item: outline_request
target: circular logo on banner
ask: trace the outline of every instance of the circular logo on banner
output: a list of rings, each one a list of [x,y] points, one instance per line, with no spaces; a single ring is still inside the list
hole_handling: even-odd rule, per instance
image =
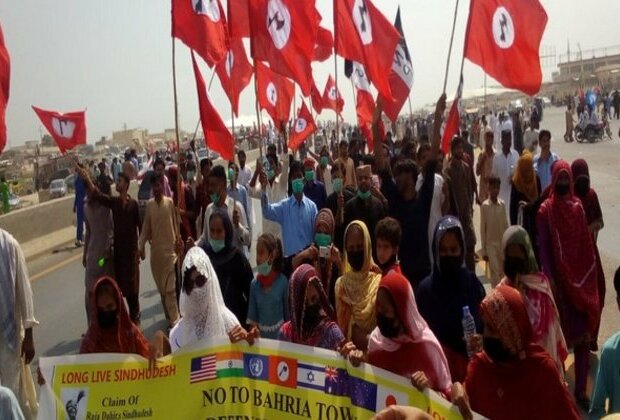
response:
[[[334,86],[332,86],[329,91],[328,93],[328,97],[332,100],[337,100],[338,96],[336,87]]]
[[[211,21],[216,22],[220,22],[220,11],[218,2],[215,0],[191,0],[194,5],[194,10],[197,14],[206,15]]]
[[[508,11],[503,7],[499,6],[496,10],[493,16],[492,26],[493,34],[495,42],[500,48],[505,49],[509,48],[513,45],[515,37],[515,30],[512,18]]]
[[[75,123],[71,121],[66,120],[57,118],[58,117],[52,117],[52,126],[55,133],[60,136],[68,139],[72,138],[75,128]]]
[[[285,382],[288,380],[289,376],[289,369],[287,364],[285,361],[281,361],[277,366],[277,374],[278,378],[281,382]]]
[[[296,123],[295,128],[296,133],[301,133],[306,129],[307,125],[308,125],[306,120],[305,119],[300,117],[301,118],[298,118]]]
[[[289,39],[291,30],[291,21],[290,14],[286,6],[282,2],[281,0],[269,0],[267,8],[267,28],[277,49],[282,49],[287,43]]]
[[[355,0],[354,3],[352,12],[353,20],[361,40],[364,45],[367,45],[373,42],[372,31],[372,24],[369,17],[368,8],[366,4],[365,0]]]
[[[267,98],[269,102],[272,106],[276,106],[278,97],[277,92],[277,90],[273,82],[270,82],[267,87],[266,91],[267,95]]]
[[[263,371],[263,362],[261,359],[257,358],[252,358],[251,360],[250,358],[249,366],[250,372],[252,376],[257,377],[261,376],[261,375]]]
[[[234,64],[234,55],[232,50],[229,50],[226,57],[225,69],[228,77],[231,78],[232,68],[233,70]]]

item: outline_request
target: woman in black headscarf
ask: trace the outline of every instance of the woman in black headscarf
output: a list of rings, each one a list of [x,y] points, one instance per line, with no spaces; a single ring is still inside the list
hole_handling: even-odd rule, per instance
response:
[[[232,311],[239,321],[244,323],[247,318],[248,305],[251,282],[254,276],[250,264],[242,251],[233,246],[233,225],[226,211],[217,208],[209,218],[209,239],[203,248],[209,257],[217,275],[226,307]]]
[[[463,321],[464,309],[467,306],[476,323],[476,330],[479,335],[482,331],[482,324],[479,312],[479,306],[485,295],[484,288],[474,272],[469,271],[465,266],[465,258],[466,252],[464,234],[459,220],[451,215],[440,219],[436,227],[432,251],[434,264],[432,274],[421,282],[417,289],[416,298],[419,311],[439,341],[447,358],[453,381],[463,381],[466,374],[468,359],[467,345],[464,339]]]

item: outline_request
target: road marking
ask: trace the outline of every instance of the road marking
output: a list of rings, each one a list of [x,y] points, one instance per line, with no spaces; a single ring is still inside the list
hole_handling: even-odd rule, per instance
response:
[[[80,253],[52,266],[30,277],[30,281],[32,282],[36,281],[49,274],[69,264],[82,258],[82,254]]]

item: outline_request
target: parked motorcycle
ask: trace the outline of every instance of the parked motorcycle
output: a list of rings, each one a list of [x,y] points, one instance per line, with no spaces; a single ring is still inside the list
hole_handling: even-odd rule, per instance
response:
[[[596,142],[598,140],[602,140],[605,133],[605,125],[602,121],[597,124],[587,124],[585,128],[579,124],[575,128],[575,137],[578,142],[581,143],[585,141],[592,143]]]

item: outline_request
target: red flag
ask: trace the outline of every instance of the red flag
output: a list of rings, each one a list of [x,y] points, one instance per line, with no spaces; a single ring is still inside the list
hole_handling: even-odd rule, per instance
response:
[[[58,112],[45,110],[32,106],[33,109],[45,127],[56,143],[62,154],[65,154],[67,150],[71,150],[78,145],[86,144],[86,132],[85,111],[73,112],[63,114]]]
[[[8,103],[10,87],[10,59],[8,51],[5,45],[2,29],[0,27],[0,153],[1,155],[7,143],[6,126],[6,108]]]
[[[408,48],[404,36],[401,20],[399,6],[395,22],[395,26],[401,37],[395,51],[391,70],[389,78],[390,88],[395,101],[393,101],[383,98],[384,105],[383,109],[387,117],[394,123],[398,116],[409,96],[413,83],[413,68]]]
[[[317,90],[316,84],[313,84],[311,94],[311,98],[312,106],[316,113],[319,114],[322,112],[323,108],[323,103],[322,96],[318,89]]]
[[[452,104],[444,130],[441,143],[442,152],[447,155],[450,151],[451,142],[453,137],[459,133],[460,125],[461,104],[461,100],[463,84],[462,74],[461,76],[456,95]]]
[[[197,64],[194,55],[192,51],[192,60],[197,89],[200,114],[201,122],[206,144],[207,142],[209,148],[219,153],[226,160],[234,160],[234,140],[232,135],[227,128],[218,113],[209,100],[205,83]]]
[[[538,0],[472,0],[471,4],[465,41],[465,57],[482,67],[486,73],[495,79],[505,87],[517,89],[529,95],[534,95],[539,91],[542,81],[542,73],[539,55],[540,42],[547,23],[547,14]]]
[[[332,76],[330,75],[326,84],[322,98],[323,109],[333,109],[338,115],[343,111],[344,101],[339,91],[336,87],[335,82]]]
[[[335,0],[334,4],[336,53],[347,59],[361,63],[366,67],[369,78],[381,95],[391,100],[392,96],[389,81],[389,76],[393,61],[395,49],[400,39],[400,35],[394,27],[369,0]]]
[[[292,131],[289,138],[288,147],[292,150],[296,150],[303,143],[306,138],[316,131],[316,124],[311,114],[304,101],[302,99],[302,105],[291,131]]]
[[[284,0],[253,0],[250,2],[252,55],[255,60],[268,62],[272,71],[295,80],[305,96],[309,96],[313,82],[311,64],[314,52],[320,20],[320,16],[316,10],[314,1]]]
[[[246,38],[250,37],[250,31],[249,8],[248,0],[228,0],[227,2],[228,16],[229,32],[231,38]]]
[[[218,63],[215,68],[223,88],[229,98],[232,105],[234,114],[238,117],[238,106],[240,94],[250,82],[253,72],[253,67],[248,61],[242,39],[238,38],[231,39],[230,49],[225,58]]]
[[[356,92],[356,113],[359,126],[372,124],[372,119],[375,107],[375,104],[370,87],[370,83],[367,76],[364,68],[360,63],[352,62],[352,79]]]
[[[179,39],[204,59],[211,68],[225,57],[228,47],[228,34],[225,16],[219,0],[172,0],[172,36]]]
[[[317,39],[314,51],[313,61],[318,61],[322,62],[325,61],[331,57],[333,50],[334,41],[332,33],[328,30],[320,26],[317,33]]]
[[[256,74],[258,89],[258,99],[261,109],[265,109],[271,117],[276,127],[280,128],[282,123],[288,121],[290,114],[290,108],[295,89],[293,82],[278,74],[274,73],[271,69],[260,62],[256,60]]]

